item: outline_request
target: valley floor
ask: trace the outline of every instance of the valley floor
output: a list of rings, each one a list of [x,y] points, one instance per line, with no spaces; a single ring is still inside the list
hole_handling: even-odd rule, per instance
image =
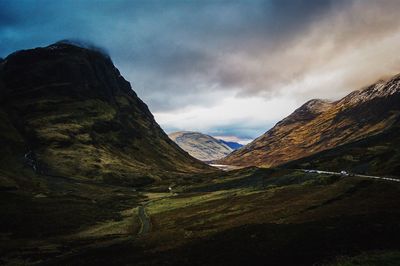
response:
[[[207,181],[187,186],[176,186],[170,194],[157,189],[136,191],[130,189],[83,184],[75,192],[76,184],[70,183],[70,195],[51,194],[30,196],[14,191],[3,192],[1,201],[2,223],[1,259],[3,264],[14,265],[34,264],[53,265],[289,265],[357,265],[361,261],[387,261],[387,265],[398,265],[400,246],[400,212],[398,206],[400,195],[400,183],[386,180],[377,180],[360,177],[344,177],[323,173],[306,173],[302,171],[248,168],[207,175]],[[381,265],[371,263],[365,265]]]

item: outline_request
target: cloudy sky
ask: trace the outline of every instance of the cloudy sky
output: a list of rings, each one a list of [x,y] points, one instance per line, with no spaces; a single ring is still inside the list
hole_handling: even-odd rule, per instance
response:
[[[0,0],[0,58],[16,50],[48,45],[61,39],[70,39],[87,41],[108,50],[114,62],[142,99],[148,104],[156,119],[167,132],[178,130],[193,130],[220,136],[231,136],[245,141],[257,137],[304,102],[312,98],[337,99],[351,91],[375,81],[400,72],[400,0],[286,0],[176,1],[172,0],[156,1],[110,0],[106,1],[62,0],[58,1],[30,0]]]

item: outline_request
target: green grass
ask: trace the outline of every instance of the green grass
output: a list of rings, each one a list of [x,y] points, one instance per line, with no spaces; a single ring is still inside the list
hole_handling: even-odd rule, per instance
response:
[[[97,238],[107,236],[129,236],[134,237],[138,233],[140,226],[140,222],[137,213],[137,207],[128,209],[121,212],[121,216],[114,219],[98,222],[96,224],[89,227],[72,235],[71,238]]]
[[[194,206],[206,203],[207,202],[216,200],[221,199],[228,199],[232,197],[232,195],[247,195],[258,192],[253,190],[244,188],[245,189],[226,190],[222,190],[213,192],[205,193],[191,193],[187,195],[185,193],[181,195],[168,195],[167,197],[152,201],[147,205],[146,204],[147,209],[150,214],[156,214],[173,210],[178,209],[189,206],[193,207]]]

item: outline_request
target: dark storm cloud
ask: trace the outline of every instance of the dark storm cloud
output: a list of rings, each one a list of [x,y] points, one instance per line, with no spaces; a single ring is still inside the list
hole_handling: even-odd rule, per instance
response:
[[[285,1],[280,0],[268,1],[73,1],[7,1],[1,0],[0,36],[0,55],[4,56],[14,50],[46,45],[61,39],[71,38],[91,41],[109,50],[114,60],[120,67],[122,72],[135,84],[135,88],[149,103],[153,110],[175,108],[187,102],[183,97],[192,92],[200,93],[212,88],[227,89],[240,86],[246,89],[245,82],[235,71],[235,66],[225,65],[224,57],[228,54],[236,53],[253,54],[267,45],[271,47],[296,33],[332,8],[332,1]],[[164,101],[162,95],[177,95],[176,100]],[[196,104],[201,104],[202,95]]]
[[[395,0],[244,0],[172,1],[88,0],[84,1],[72,0],[57,1],[43,0],[0,0],[0,58],[16,50],[46,45],[62,39],[75,39],[88,41],[106,49],[121,72],[132,84],[139,96],[147,103],[153,112],[165,113],[192,106],[206,107],[219,104],[221,97],[242,97],[256,96],[268,99],[284,95],[296,98],[299,103],[312,97],[335,98],[386,75],[400,72],[400,63],[396,48],[400,40],[400,2]]]

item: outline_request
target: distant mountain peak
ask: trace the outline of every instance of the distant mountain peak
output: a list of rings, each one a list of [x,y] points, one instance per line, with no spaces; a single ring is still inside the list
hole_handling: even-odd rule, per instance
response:
[[[179,131],[169,134],[169,137],[184,150],[188,152],[192,156],[200,160],[205,161],[210,161],[223,158],[234,150],[228,145],[221,140],[215,138],[209,135],[198,132],[188,131]]]

